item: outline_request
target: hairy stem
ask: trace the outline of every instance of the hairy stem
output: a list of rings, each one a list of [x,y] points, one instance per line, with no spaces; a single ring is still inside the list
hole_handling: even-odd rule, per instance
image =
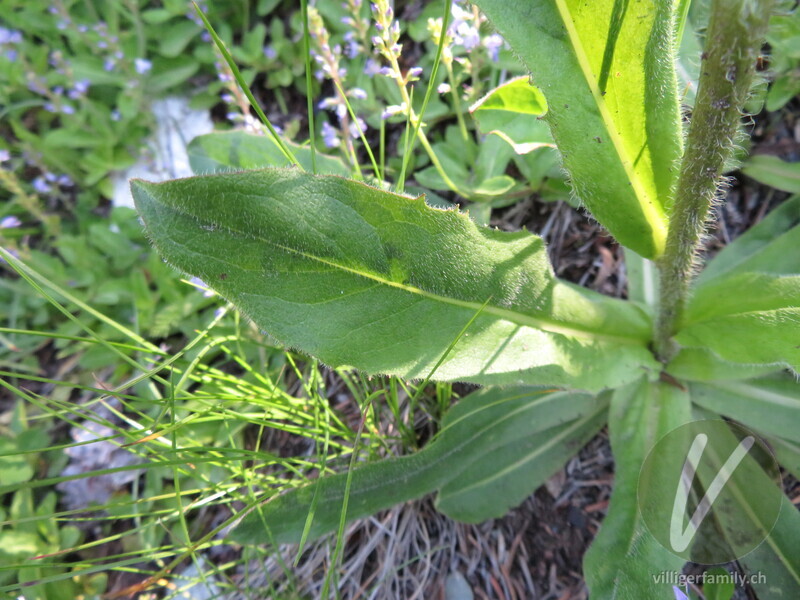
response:
[[[665,252],[658,262],[661,281],[659,311],[654,333],[655,353],[661,361],[667,362],[677,350],[673,337],[679,325],[688,294],[695,256],[700,244],[712,204],[718,189],[725,160],[731,155],[743,105],[751,87],[756,61],[768,23],[772,0],[713,0],[702,61],[699,87],[671,212]]]

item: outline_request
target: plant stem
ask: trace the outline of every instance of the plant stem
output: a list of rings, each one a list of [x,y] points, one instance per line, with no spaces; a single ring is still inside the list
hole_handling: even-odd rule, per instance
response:
[[[659,360],[666,363],[675,355],[677,346],[672,337],[677,331],[687,299],[696,253],[699,248],[711,207],[718,190],[725,161],[731,155],[740,122],[741,111],[750,90],[757,58],[768,23],[772,0],[713,0],[702,60],[699,87],[669,221],[669,230],[664,254],[658,261],[661,282],[659,311],[654,334],[654,349]]]

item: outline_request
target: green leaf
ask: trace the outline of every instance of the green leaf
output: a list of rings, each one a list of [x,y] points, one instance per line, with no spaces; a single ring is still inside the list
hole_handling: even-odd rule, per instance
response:
[[[706,266],[698,278],[697,285],[701,286],[713,279],[721,276],[752,271],[788,275],[800,273],[800,252],[796,252],[800,244],[800,195],[787,200],[769,213],[766,217],[728,245]]]
[[[766,185],[791,193],[800,193],[800,163],[796,162],[792,163],[784,161],[777,157],[768,155],[757,155],[749,158],[741,169],[744,174]]]
[[[757,576],[751,579],[751,584],[759,598],[800,598],[800,554],[797,549],[800,538],[800,513],[791,501],[784,496],[779,516],[768,538],[754,550],[739,560],[747,572]]]
[[[693,401],[704,408],[733,419],[764,434],[786,438],[795,442],[800,442],[800,429],[797,425],[800,421],[800,387],[795,378],[784,374],[762,378],[749,381],[719,381],[709,384],[691,384],[691,393]]]
[[[183,53],[193,38],[199,35],[203,29],[190,19],[182,20],[170,25],[168,32],[159,42],[159,53],[163,56],[170,58],[177,57]]]
[[[800,478],[800,443],[790,441],[775,437],[770,437],[768,439],[778,461],[784,468],[796,478]]]
[[[668,384],[647,382],[643,380],[613,391],[609,416],[609,433],[615,460],[615,482],[608,513],[595,540],[584,557],[584,571],[591,598],[606,600],[640,598],[674,600],[672,589],[668,583],[657,582],[657,574],[665,572],[680,572],[685,561],[662,546],[645,527],[638,505],[637,492],[641,468],[652,447],[665,434],[691,419],[688,394]],[[674,494],[663,494],[663,503],[672,503]]]
[[[764,541],[738,559],[746,571],[757,576],[750,582],[762,598],[795,598],[800,596],[800,555],[797,551],[797,541],[800,537],[800,514],[795,506],[782,494],[773,478],[765,472],[752,452],[747,452],[743,461],[734,469],[724,487],[733,492],[727,496],[726,501],[738,501],[738,505],[726,510],[715,510],[714,515],[727,542],[735,549],[741,544],[749,550],[752,546],[752,539],[743,530],[767,532]],[[729,440],[724,440],[718,435],[709,437],[708,453],[716,463],[709,474],[701,465],[696,474],[706,489],[738,440],[731,432]],[[741,521],[746,515],[754,520],[745,527]],[[768,508],[774,503],[778,511],[774,512]],[[698,413],[706,416],[702,410]]]
[[[199,63],[192,58],[181,56],[173,58],[154,58],[153,75],[147,79],[146,87],[149,94],[158,94],[183,83],[195,74],[199,68]]]
[[[732,575],[726,570],[720,567],[716,567],[709,570],[705,573],[705,578],[711,580],[703,583],[703,594],[706,600],[731,600],[735,591],[735,584]]]
[[[665,371],[679,380],[703,382],[711,382],[721,380],[731,380],[750,379],[773,373],[781,369],[780,365],[758,365],[737,363],[724,360],[713,352],[705,348],[682,348],[666,367]]]
[[[464,522],[478,523],[491,518],[500,518],[520,503],[544,482],[595,435],[606,422],[607,414],[607,399],[603,398],[597,404],[595,408],[580,419],[536,432],[529,421],[526,427],[527,435],[518,439],[496,436],[500,444],[494,448],[482,447],[479,454],[467,462],[466,467],[457,478],[451,480],[441,488],[436,500],[436,508],[453,519]],[[542,423],[538,417],[535,423]]]
[[[657,266],[652,262],[625,248],[624,252],[626,273],[628,282],[628,299],[654,309],[656,307],[659,294],[659,283]]]
[[[528,78],[524,76],[510,80],[494,89],[472,106],[470,111],[476,120],[481,133],[497,135],[511,146],[517,154],[526,154],[543,147],[555,147],[547,125],[541,118],[547,111],[547,104],[541,92],[529,83]]]
[[[596,390],[636,379],[643,372],[660,370],[647,347],[651,327],[649,318],[638,307],[556,280],[541,239],[526,232],[508,233],[479,227],[461,213],[427,207],[421,198],[408,198],[334,176],[314,176],[294,170],[266,170],[190,178],[162,183],[132,182],[134,199],[149,235],[164,259],[183,271],[201,278],[283,344],[310,353],[328,364],[411,378],[427,377],[468,322],[475,320],[436,371],[435,379],[469,381],[482,384],[541,384]]]
[[[472,463],[489,453],[566,423],[583,422],[586,416],[605,411],[605,404],[589,395],[547,391],[533,388],[482,389],[469,395],[446,414],[442,429],[433,441],[414,455],[371,463],[351,471],[347,507],[347,520],[365,517],[395,504],[421,497],[462,476]],[[256,542],[290,543],[299,541],[313,504],[315,511],[308,531],[311,539],[336,530],[340,520],[348,477],[347,472],[322,478],[315,483],[272,498],[252,511],[231,534],[232,540],[244,544]],[[508,454],[503,457],[510,464],[519,459],[520,455]],[[529,493],[537,484],[531,481],[527,488]],[[496,500],[495,492],[489,491],[489,500]]]
[[[242,131],[218,132],[196,137],[189,144],[187,150],[192,171],[197,174],[207,174],[225,172],[236,170],[250,170],[273,166],[289,166],[290,163],[271,136],[250,134]],[[316,160],[319,173],[336,174],[345,176],[350,174],[349,168],[338,158],[317,152]],[[311,148],[283,140],[305,170],[311,170]]]
[[[19,449],[12,439],[0,439],[0,478],[4,485],[15,485],[30,480],[34,474],[34,470],[29,463],[25,455],[19,454]]]
[[[514,185],[515,183],[514,179],[506,175],[499,175],[494,177],[487,179],[482,182],[474,189],[474,194],[482,196],[499,196],[504,194],[510,190]]]
[[[691,299],[676,339],[682,346],[708,348],[724,360],[737,363],[784,366],[800,371],[800,276],[784,276],[759,273],[743,273],[713,280],[697,288]]]
[[[673,52],[673,2],[630,2],[623,0],[544,0],[534,3],[524,0],[477,0],[477,4],[486,14],[532,73],[532,82],[544,93],[549,109],[544,119],[548,122],[578,197],[620,242],[648,259],[658,258],[663,252],[673,188],[678,174],[675,165],[682,154],[682,136]]]

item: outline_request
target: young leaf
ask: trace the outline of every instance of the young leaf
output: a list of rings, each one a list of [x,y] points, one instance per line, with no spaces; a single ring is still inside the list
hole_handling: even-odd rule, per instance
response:
[[[526,154],[543,147],[555,147],[547,125],[541,118],[547,111],[547,104],[541,92],[529,83],[528,78],[524,76],[510,80],[494,89],[472,106],[470,110],[482,134],[495,134],[509,144],[517,154]]]
[[[475,226],[464,214],[427,207],[421,198],[412,199],[341,178],[277,169],[190,178],[162,183],[132,182],[134,199],[148,233],[162,256],[176,267],[205,281],[283,344],[310,353],[328,364],[412,378],[427,377],[468,322],[475,320],[434,374],[434,379],[470,381],[481,384],[541,384],[595,390],[633,380],[643,372],[659,368],[646,346],[650,333],[650,321],[640,308],[555,280],[541,239],[526,232],[506,233]]]
[[[784,276],[756,273],[742,273],[713,280],[697,289],[689,304],[676,339],[684,347],[705,347],[727,361],[760,365],[783,365],[800,371],[800,275]]]
[[[800,273],[800,254],[797,250],[800,245],[800,195],[787,200],[773,210],[761,221],[725,247],[704,269],[696,281],[698,287],[718,277],[753,271],[776,274],[791,275]]]
[[[677,174],[676,164],[683,151],[676,77],[674,69],[673,2],[625,2],[618,0],[544,0],[534,3],[523,0],[480,0],[476,1],[532,73],[533,83],[544,93],[549,109],[544,118],[548,122],[577,195],[599,220],[620,242],[648,259],[658,258],[664,250],[671,197]]]
[[[201,175],[238,170],[249,170],[273,167],[290,166],[290,162],[272,137],[263,135],[256,135],[238,131],[218,132],[196,137],[189,144],[187,150],[192,171]],[[318,172],[345,176],[350,174],[350,169],[337,157],[317,153],[316,158]],[[304,169],[311,171],[311,149],[284,139],[286,145]]]
[[[506,389],[495,388],[480,390],[469,395],[446,414],[442,429],[434,440],[414,455],[372,463],[355,469],[350,474],[347,520],[365,517],[398,503],[421,497],[460,477],[471,463],[507,444],[524,442],[528,437],[567,424],[585,421],[586,417],[605,410],[606,405],[589,395],[517,387]],[[317,500],[309,534],[312,539],[335,530],[339,523],[349,474],[343,473],[322,478],[316,483],[290,491],[255,508],[231,534],[232,539],[242,544],[258,542],[285,543],[297,542],[300,538],[316,495]],[[507,455],[504,460],[510,464],[524,457],[517,455]],[[498,463],[497,468],[505,467],[505,463]]]
[[[664,572],[680,572],[685,561],[663,547],[646,528],[638,506],[637,491],[641,468],[652,447],[666,433],[690,420],[690,407],[688,395],[672,385],[642,381],[614,390],[609,413],[609,430],[615,461],[615,482],[608,513],[596,538],[584,558],[584,572],[591,597],[606,600],[626,600],[630,598],[674,600],[671,587],[665,583],[657,583],[655,575]],[[674,494],[664,493],[663,500],[664,504],[673,502]]]

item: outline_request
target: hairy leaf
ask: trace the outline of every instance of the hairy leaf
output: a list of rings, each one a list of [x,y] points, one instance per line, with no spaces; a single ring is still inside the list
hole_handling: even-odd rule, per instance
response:
[[[680,572],[685,561],[663,547],[646,528],[640,513],[637,498],[640,470],[652,447],[666,433],[690,420],[689,395],[668,384],[642,381],[628,385],[613,392],[609,414],[609,432],[615,460],[615,482],[608,513],[596,538],[584,558],[584,571],[591,597],[606,600],[639,598],[675,600],[670,585],[656,581],[657,574],[671,571]],[[663,503],[671,503],[675,495],[663,494]]]
[[[449,482],[464,477],[465,469],[485,455],[540,434],[585,420],[586,416],[604,412],[606,404],[589,395],[528,388],[492,389],[480,390],[469,395],[446,414],[442,429],[434,440],[414,455],[372,463],[351,470],[346,520],[369,516],[377,511],[433,492]],[[272,498],[252,511],[231,535],[239,543],[263,542],[286,543],[299,541],[310,512],[315,507],[309,530],[311,539],[335,530],[339,523],[346,493],[348,473],[325,477],[315,483]],[[517,453],[498,456],[497,468],[502,468],[526,456]],[[494,499],[496,492],[489,490],[489,498]],[[536,484],[532,481],[527,491],[532,491]]]
[[[674,377],[680,380],[702,382],[712,382],[720,380],[733,380],[750,379],[763,376],[781,370],[781,365],[769,364],[744,364],[724,360],[712,351],[705,348],[681,348],[677,355],[666,365],[665,371]]]
[[[659,369],[646,346],[650,333],[650,320],[640,308],[559,281],[554,277],[541,239],[526,232],[506,233],[477,226],[461,213],[430,208],[421,200],[381,191],[346,179],[277,169],[183,179],[157,184],[133,181],[133,195],[148,233],[162,256],[182,271],[201,278],[282,343],[316,356],[328,364],[412,378],[428,377],[442,357],[435,379],[469,381],[482,384],[542,384],[596,390],[633,380],[644,372]]]
[[[685,347],[706,347],[725,360],[736,363],[787,366],[798,372],[800,365],[800,275],[784,276],[759,273],[741,273],[713,280],[697,288],[689,304],[676,340]]]
[[[540,0],[478,0],[476,1],[532,73],[532,82],[544,93],[549,109],[546,118],[578,197],[621,243],[647,258],[657,258],[664,250],[668,214],[682,146],[677,80],[674,68],[673,2],[631,2],[627,0]]]

